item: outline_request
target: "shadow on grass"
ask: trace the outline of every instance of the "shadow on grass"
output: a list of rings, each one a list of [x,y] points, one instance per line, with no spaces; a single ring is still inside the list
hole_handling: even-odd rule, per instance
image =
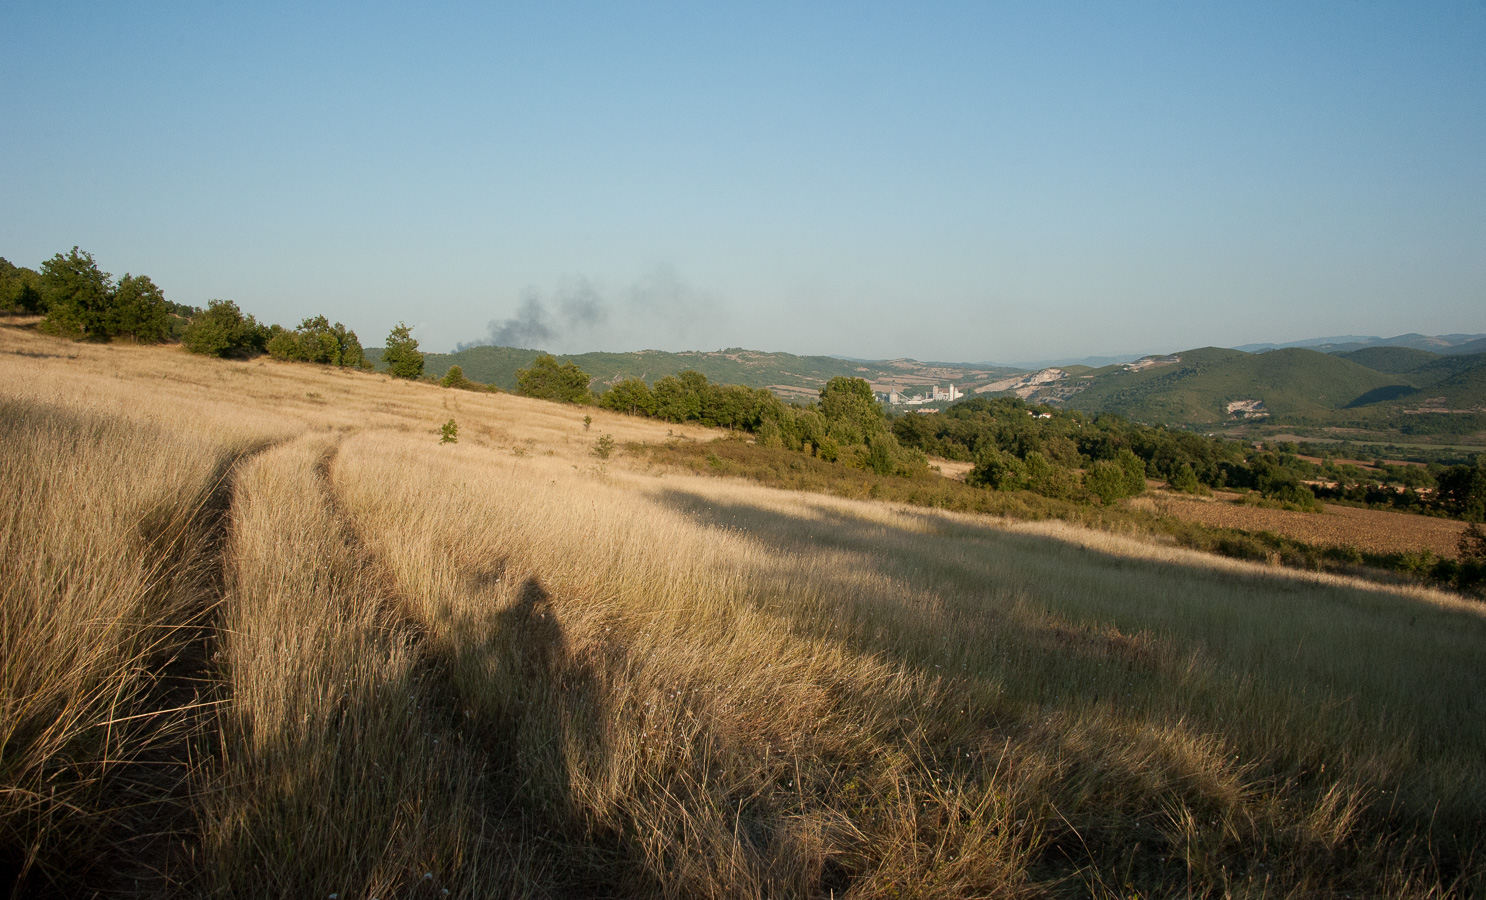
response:
[[[800,513],[718,501],[702,493],[671,489],[657,495],[662,504],[709,526],[741,530],[775,552],[835,550],[846,562],[812,570],[818,601],[764,598],[770,612],[817,639],[844,641],[855,651],[890,659],[929,678],[943,678],[983,700],[979,712],[996,732],[1024,738],[1033,734],[1073,771],[1099,772],[1096,781],[1141,785],[1140,754],[1089,745],[1089,739],[1157,743],[1153,735],[1186,735],[1194,744],[1228,748],[1229,776],[1310,804],[1333,785],[1364,784],[1372,776],[1348,774],[1347,757],[1368,755],[1368,749],[1323,743],[1333,716],[1340,716],[1333,734],[1387,720],[1404,743],[1414,735],[1444,736],[1444,749],[1386,777],[1416,784],[1410,800],[1378,799],[1362,832],[1411,834],[1435,843],[1430,851],[1447,871],[1471,866],[1464,858],[1483,841],[1480,797],[1427,795],[1428,767],[1457,765],[1458,755],[1481,743],[1470,722],[1486,712],[1482,673],[1463,649],[1457,666],[1442,673],[1421,644],[1404,653],[1399,630],[1414,627],[1486,638],[1481,616],[1417,602],[1382,591],[1303,584],[1282,572],[1223,572],[1194,563],[1136,559],[1043,536],[1003,532],[939,518],[934,512],[906,512],[916,529],[862,519],[828,501],[799,500]],[[1123,795],[1127,814],[1147,821],[1165,816],[1174,790],[1184,809],[1214,809],[1233,798],[1207,792],[1212,773],[1184,771],[1173,756],[1167,787]],[[1397,647],[1402,685],[1383,683],[1377,695],[1367,673],[1378,667],[1377,656],[1356,648]],[[956,731],[931,712],[922,719],[940,724],[932,741],[971,744],[976,722]],[[1058,720],[1094,724],[1068,738],[1043,725]],[[1271,638],[1306,648],[1287,659],[1262,645]],[[1285,724],[1285,733],[1271,733],[1244,719],[1251,714]],[[1108,811],[1063,809],[1073,819],[1108,821]],[[1319,754],[1333,765],[1324,778],[1309,772]],[[1260,634],[1241,648],[1236,634],[1252,627]],[[1419,703],[1431,691],[1449,695],[1449,703]],[[1255,664],[1245,654],[1255,648],[1270,654]],[[1461,719],[1462,702],[1476,711]]]

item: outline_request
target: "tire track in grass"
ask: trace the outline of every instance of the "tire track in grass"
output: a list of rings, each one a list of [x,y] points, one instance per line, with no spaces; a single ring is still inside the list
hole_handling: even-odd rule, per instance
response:
[[[108,727],[138,722],[147,732],[140,751],[117,770],[116,830],[100,863],[96,896],[159,896],[181,891],[190,874],[199,843],[195,804],[203,767],[215,769],[221,746],[219,709],[228,701],[230,687],[216,666],[221,606],[225,595],[228,539],[238,472],[254,458],[277,444],[266,441],[227,456],[218,464],[203,494],[184,508],[159,509],[146,516],[138,529],[161,577],[184,579],[189,601],[145,664],[154,681],[141,708],[109,723]]]

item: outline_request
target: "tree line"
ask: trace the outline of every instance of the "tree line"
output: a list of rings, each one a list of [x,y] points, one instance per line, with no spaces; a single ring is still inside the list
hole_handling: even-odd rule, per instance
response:
[[[898,444],[886,415],[868,383],[860,378],[834,377],[821,389],[819,402],[786,404],[769,389],[711,383],[703,373],[689,370],[657,379],[653,387],[638,377],[624,378],[596,395],[591,389],[591,377],[574,363],[562,363],[546,353],[535,360],[530,368],[517,371],[518,392],[530,397],[597,406],[617,412],[648,417],[679,424],[686,423],[737,430],[755,435],[760,445],[804,452],[819,458],[885,474],[911,475],[928,471],[924,453]]]
[[[170,302],[148,276],[127,274],[118,280],[100,268],[93,255],[74,246],[68,254],[58,253],[41,264],[39,271],[17,266],[0,257],[0,312],[41,315],[39,330],[76,340],[105,341],[122,338],[144,343],[179,341],[186,350],[220,358],[245,358],[265,353],[277,359],[365,369],[372,367],[355,332],[322,316],[307,317],[293,330],[277,324],[262,324],[228,300],[211,300],[205,309]],[[383,355],[388,371],[396,377],[416,378],[422,375],[424,360],[407,325],[401,323],[390,332]]]

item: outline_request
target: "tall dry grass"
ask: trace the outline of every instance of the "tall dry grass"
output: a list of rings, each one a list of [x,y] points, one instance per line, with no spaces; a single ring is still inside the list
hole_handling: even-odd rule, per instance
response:
[[[1193,555],[1146,561],[1064,541],[1006,532],[971,519],[672,477],[665,485],[555,462],[510,463],[464,447],[432,454],[402,436],[352,437],[332,467],[338,492],[415,618],[450,649],[461,697],[502,698],[522,683],[547,724],[570,722],[569,706],[606,711],[589,727],[537,739],[517,769],[559,786],[571,818],[601,832],[652,836],[628,850],[633,863],[673,894],[809,893],[839,886],[870,895],[931,885],[943,896],[1052,887],[1069,879],[1099,891],[1119,865],[1164,888],[1229,881],[1265,894],[1386,884],[1406,894],[1415,878],[1425,893],[1472,869],[1482,780],[1480,719],[1472,714],[1486,633],[1477,609],[1409,601],[1352,585],[1296,582],[1250,566],[1214,572]],[[531,615],[550,616],[562,633],[562,664],[532,685],[490,661],[491,634],[523,628]],[[729,860],[729,871],[677,869],[663,850],[691,841],[698,856]],[[762,816],[743,828],[744,798],[773,797]],[[781,786],[753,755],[784,760]],[[968,807],[998,813],[957,831]],[[646,803],[650,784],[685,803]],[[538,606],[520,600],[532,584],[542,588]],[[1384,645],[1397,666],[1376,665]]]
[[[179,800],[188,771],[177,746],[202,706],[201,685],[189,680],[199,667],[199,648],[193,648],[212,612],[214,502],[234,449],[204,435],[170,430],[76,408],[0,398],[0,480],[5,486],[0,512],[0,848],[0,876],[41,888],[60,889],[93,875],[93,865],[131,853],[145,865],[155,862],[149,841],[121,847],[120,837],[138,832],[138,820],[166,815],[156,805]]]
[[[597,435],[663,442],[666,425],[566,407],[305,366],[209,361],[165,349],[72,345],[0,327],[0,472],[12,486],[0,504],[4,718],[0,731],[0,872],[25,895],[78,890],[241,896],[965,897],[970,896],[1468,896],[1483,889],[1483,619],[1479,608],[1433,596],[1266,569],[1055,524],[1024,525],[656,472],[590,453]],[[438,424],[457,419],[462,443],[439,446]]]

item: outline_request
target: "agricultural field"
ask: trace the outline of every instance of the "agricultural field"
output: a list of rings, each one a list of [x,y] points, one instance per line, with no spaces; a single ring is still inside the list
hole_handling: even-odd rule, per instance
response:
[[[695,476],[625,448],[712,440],[709,430],[308,364],[195,358],[176,348],[72,343],[0,326],[0,704],[0,881],[17,896],[426,897],[1464,897],[1486,890],[1486,606],[1443,593],[1219,559],[1127,534],[779,490],[728,478]]]
[[[1467,524],[1455,520],[1383,510],[1327,505],[1322,513],[1268,508],[1235,502],[1237,495],[1220,491],[1214,498],[1189,498],[1170,492],[1162,492],[1133,502],[1138,508],[1147,507],[1161,514],[1216,527],[1271,532],[1317,547],[1351,548],[1373,554],[1431,553],[1440,558],[1458,557],[1458,544]]]

